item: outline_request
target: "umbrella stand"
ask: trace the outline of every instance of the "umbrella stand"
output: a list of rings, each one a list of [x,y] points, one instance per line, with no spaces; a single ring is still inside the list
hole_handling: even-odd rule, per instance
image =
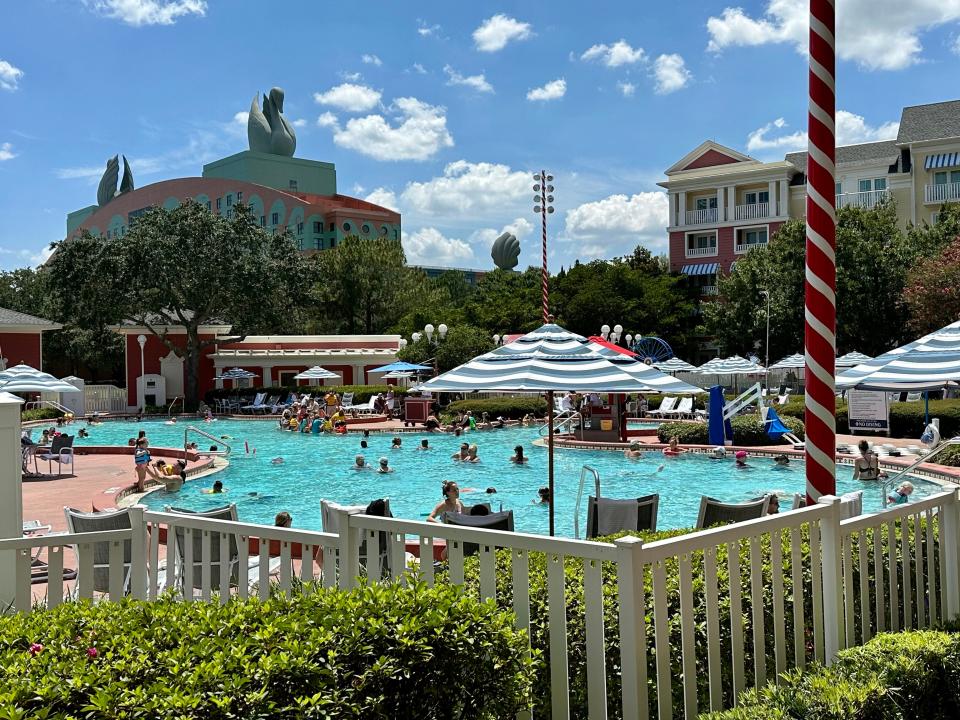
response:
[[[549,499],[548,507],[549,515],[549,534],[552,538],[555,534],[554,496],[554,399],[552,390],[547,390],[546,397],[548,408],[547,414],[548,430],[548,477]]]

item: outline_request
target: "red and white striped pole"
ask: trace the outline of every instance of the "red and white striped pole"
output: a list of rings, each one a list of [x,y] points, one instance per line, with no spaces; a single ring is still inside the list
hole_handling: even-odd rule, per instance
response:
[[[540,176],[540,183],[541,191],[540,206],[542,218],[542,302],[543,322],[547,325],[549,315],[548,290],[547,238],[547,175],[545,171],[541,169]]]
[[[835,359],[836,353],[836,318],[835,295],[836,282],[835,151],[835,8],[832,0],[810,0],[808,148],[807,166],[805,311],[805,399],[807,504],[814,503],[820,496],[835,493],[836,485]]]

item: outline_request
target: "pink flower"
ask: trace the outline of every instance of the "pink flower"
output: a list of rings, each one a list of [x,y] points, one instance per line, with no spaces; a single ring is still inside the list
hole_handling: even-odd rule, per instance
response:
[[[45,647],[41,644],[37,643],[33,643],[30,647],[29,651],[34,656],[40,653]]]
[[[98,652],[97,648],[93,647],[88,647],[87,652],[88,657],[92,658],[96,658],[98,656]]]

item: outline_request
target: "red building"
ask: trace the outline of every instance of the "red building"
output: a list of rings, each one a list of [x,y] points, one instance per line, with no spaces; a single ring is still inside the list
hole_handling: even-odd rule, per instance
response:
[[[62,325],[41,318],[0,307],[0,364],[4,369],[20,363],[24,363],[38,369],[42,369],[42,332],[61,329]]]

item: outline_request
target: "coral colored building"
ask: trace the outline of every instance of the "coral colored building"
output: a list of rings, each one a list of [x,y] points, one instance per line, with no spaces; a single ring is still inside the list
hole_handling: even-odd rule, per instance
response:
[[[20,363],[24,363],[38,369],[42,369],[42,332],[60,329],[62,325],[41,318],[0,307],[0,363],[4,369]]]

